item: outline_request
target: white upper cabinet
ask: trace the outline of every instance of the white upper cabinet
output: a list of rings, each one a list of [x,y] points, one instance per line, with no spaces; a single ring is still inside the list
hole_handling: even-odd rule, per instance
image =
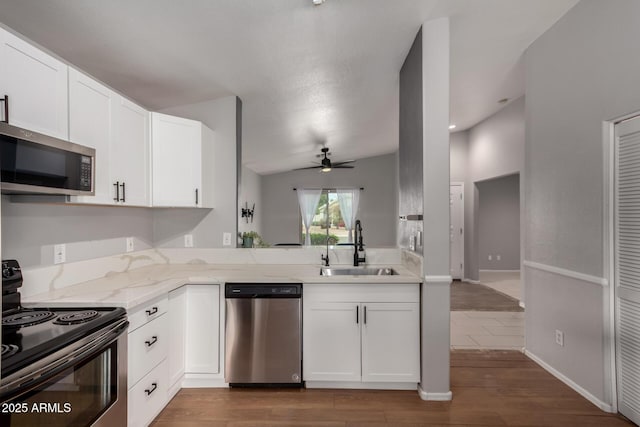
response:
[[[149,206],[149,113],[144,109],[129,101],[92,78],[70,67],[69,72],[69,114],[70,140],[75,143],[90,146],[96,149],[95,196],[84,196],[74,197],[70,200],[75,203],[144,206]]]
[[[16,126],[63,139],[67,139],[69,135],[68,128],[68,91],[67,80],[68,66],[3,29],[0,27],[0,98],[8,97],[9,123]],[[4,121],[4,104],[0,109]]]
[[[208,163],[206,157],[213,155],[213,143],[212,138],[213,132],[200,122],[159,113],[151,113],[152,131],[151,139],[152,163],[152,205],[166,207],[212,207],[211,179],[203,179],[202,165]]]
[[[114,118],[114,138],[111,145],[110,155],[111,181],[113,188],[117,187],[116,196],[121,204],[137,206],[149,206],[150,200],[149,116],[149,112],[143,108],[120,96],[117,96]]]
[[[96,152],[95,165],[95,179],[94,184],[95,196],[82,196],[72,199],[76,202],[113,204],[115,196],[115,188],[111,185],[110,166],[110,151],[113,138],[113,116],[116,94],[108,88],[98,82],[70,67],[69,72],[69,138],[71,142],[95,148]]]

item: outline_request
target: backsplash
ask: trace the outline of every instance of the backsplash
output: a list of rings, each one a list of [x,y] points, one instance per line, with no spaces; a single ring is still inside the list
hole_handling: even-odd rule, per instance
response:
[[[26,297],[63,288],[79,283],[124,272],[153,264],[239,264],[316,264],[321,267],[321,254],[325,253],[325,248],[317,247],[307,248],[229,249],[172,248],[152,249],[75,262],[70,262],[57,265],[30,267],[23,268],[24,283],[20,293]],[[404,264],[402,250],[395,248],[371,248],[366,250],[367,265],[397,265]],[[353,261],[353,250],[345,248],[329,248],[330,265],[351,265]]]

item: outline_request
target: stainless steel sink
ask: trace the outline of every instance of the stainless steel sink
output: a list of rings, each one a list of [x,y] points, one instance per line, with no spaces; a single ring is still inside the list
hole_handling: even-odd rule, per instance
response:
[[[327,276],[350,275],[358,276],[363,275],[398,275],[397,271],[392,268],[359,268],[355,267],[351,268],[329,268],[323,267],[320,271],[320,275]]]

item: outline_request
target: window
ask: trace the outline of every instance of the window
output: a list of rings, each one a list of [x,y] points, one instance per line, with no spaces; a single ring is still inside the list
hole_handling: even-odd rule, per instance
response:
[[[336,190],[327,189],[323,189],[321,194],[319,203],[311,223],[310,232],[311,245],[325,245],[328,238],[330,246],[339,243],[347,243],[349,240],[349,232],[345,227],[345,221],[343,220]],[[305,231],[304,224],[301,217],[300,225],[301,227],[301,241],[304,245],[305,237]]]

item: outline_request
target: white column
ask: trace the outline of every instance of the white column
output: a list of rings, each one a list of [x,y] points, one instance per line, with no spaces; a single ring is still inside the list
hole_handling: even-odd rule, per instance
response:
[[[449,204],[449,183],[450,179],[449,164],[449,75],[450,71],[449,56],[449,21],[447,17],[426,22],[422,30],[423,118],[424,258],[423,266],[424,280],[422,287],[422,348],[420,396],[426,400],[451,400],[449,371],[450,333],[450,285],[451,281],[449,259],[449,225],[450,221]]]

